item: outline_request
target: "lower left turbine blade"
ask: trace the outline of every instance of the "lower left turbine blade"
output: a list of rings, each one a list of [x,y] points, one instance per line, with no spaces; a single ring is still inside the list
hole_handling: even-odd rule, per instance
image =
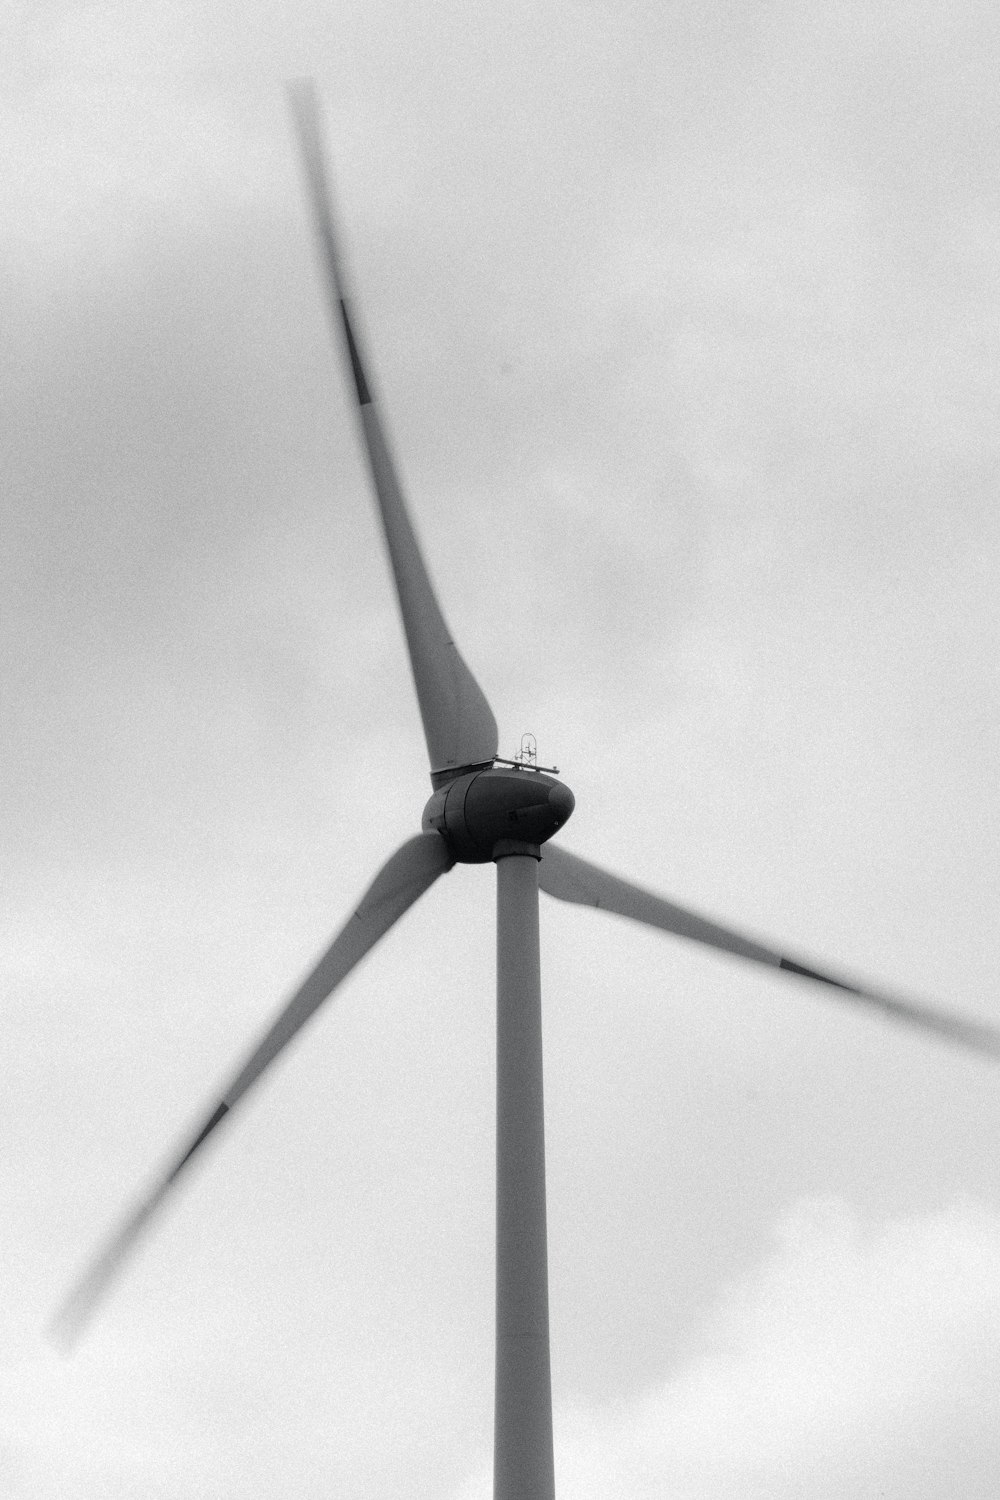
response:
[[[52,1334],[63,1345],[72,1345],[153,1214],[191,1158],[315,1012],[404,913],[454,862],[441,837],[434,832],[416,835],[393,854],[371,884],[358,907],[321,959],[271,1024],[194,1135],[147,1194],[128,1215],[70,1293],[52,1324]]]

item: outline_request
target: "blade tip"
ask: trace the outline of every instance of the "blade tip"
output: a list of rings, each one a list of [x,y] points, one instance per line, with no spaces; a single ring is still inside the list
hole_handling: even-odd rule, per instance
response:
[[[44,1331],[47,1342],[63,1357],[68,1357],[75,1352],[98,1299],[92,1294],[88,1296],[84,1287],[77,1287],[51,1318]]]
[[[302,75],[287,79],[285,83],[286,93],[293,108],[297,110],[305,108],[315,111],[318,99],[318,94],[315,79],[310,75]]]

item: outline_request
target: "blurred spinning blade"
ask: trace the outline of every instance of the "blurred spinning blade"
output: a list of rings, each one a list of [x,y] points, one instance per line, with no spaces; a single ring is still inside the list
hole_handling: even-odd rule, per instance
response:
[[[543,849],[539,875],[539,887],[552,897],[566,902],[596,907],[760,965],[779,969],[825,986],[830,996],[879,1012],[900,1023],[946,1038],[956,1044],[1000,1059],[1000,1033],[986,1025],[959,1017],[924,1003],[903,999],[830,975],[677,904],[673,903],[548,842]]]
[[[314,86],[311,80],[303,80],[290,87],[291,106],[296,125],[320,248],[332,321],[341,328],[353,376],[363,437],[399,602],[430,763],[432,782],[436,785],[473,766],[491,764],[499,746],[497,724],[486,697],[459,652],[439,606],[414,530],[361,356],[356,329],[350,318],[342,260],[338,247]]]
[[[239,1101],[356,966],[420,896],[455,862],[437,833],[425,833],[408,840],[383,866],[352,916],[247,1057],[197,1131],[116,1230],[73,1289],[52,1324],[52,1334],[62,1344],[71,1346],[180,1174]]]

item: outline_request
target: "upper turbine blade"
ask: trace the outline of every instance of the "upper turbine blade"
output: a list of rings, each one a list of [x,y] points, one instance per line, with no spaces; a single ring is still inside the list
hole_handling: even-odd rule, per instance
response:
[[[550,843],[543,845],[539,874],[540,889],[560,900],[601,908],[716,949],[824,984],[839,998],[879,1010],[896,1021],[941,1035],[950,1041],[1000,1058],[1000,1033],[986,1025],[958,1017],[920,1003],[897,998],[833,977],[758,943],[748,937],[657,896]]]
[[[405,912],[455,862],[437,833],[423,833],[407,841],[384,865],[353,914],[321,959],[260,1039],[205,1120],[148,1193],[123,1222],[76,1285],[54,1321],[53,1330],[61,1342],[72,1343],[152,1215],[191,1158],[251,1086],[358,963]]]
[[[290,87],[291,105],[299,139],[327,281],[331,318],[341,326],[357,394],[360,420],[401,611],[434,784],[449,780],[463,768],[491,763],[499,746],[496,721],[482,690],[459,653],[439,607],[414,531],[361,357],[356,330],[349,317],[345,281],[337,242],[315,90],[311,80],[304,80]]]

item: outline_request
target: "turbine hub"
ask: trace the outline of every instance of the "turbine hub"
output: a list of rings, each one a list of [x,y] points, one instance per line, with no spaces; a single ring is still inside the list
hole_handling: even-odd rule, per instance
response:
[[[435,791],[425,807],[422,822],[423,830],[440,832],[458,862],[478,863],[491,861],[498,843],[513,840],[538,846],[556,833],[572,813],[576,801],[568,787],[550,775],[523,769],[496,767],[465,773]]]

